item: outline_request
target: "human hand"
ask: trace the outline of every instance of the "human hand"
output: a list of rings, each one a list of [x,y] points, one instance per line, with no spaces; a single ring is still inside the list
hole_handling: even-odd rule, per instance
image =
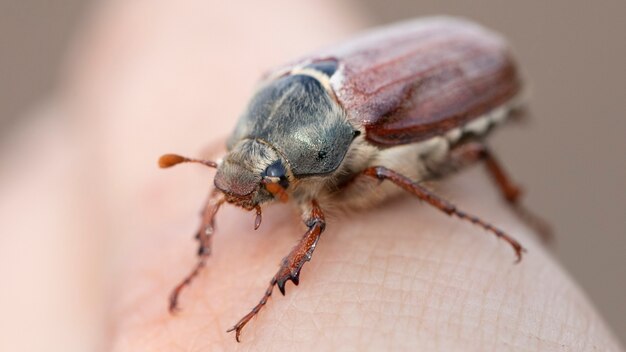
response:
[[[108,262],[103,286],[110,288],[103,298],[87,284],[85,294],[105,299],[109,344],[116,351],[269,349],[273,350],[616,350],[620,349],[583,293],[551,258],[526,227],[513,216],[479,169],[468,170],[443,183],[437,191],[460,207],[506,229],[529,250],[520,264],[514,265],[515,256],[509,246],[480,229],[444,215],[407,195],[364,212],[349,214],[328,214],[328,226],[311,261],[304,266],[298,288],[288,283],[286,297],[275,293],[260,314],[243,331],[241,345],[226,331],[257,302],[280,261],[304,231],[297,213],[287,205],[267,206],[260,229],[253,231],[254,215],[226,205],[218,216],[213,253],[205,270],[180,298],[181,313],[171,317],[166,311],[169,292],[195,263],[197,214],[211,183],[212,171],[188,167],[165,172],[156,168],[156,158],[165,151],[193,155],[193,151],[228,134],[262,70],[320,45],[331,42],[360,25],[352,10],[314,5],[281,3],[282,11],[263,5],[248,4],[243,12],[239,6],[220,3],[180,3],[148,4],[115,2],[103,8],[103,14],[82,39],[66,71],[66,82],[57,102],[67,115],[69,142],[77,151],[77,165],[64,165],[75,178],[89,180],[88,184],[67,182],[43,199],[68,192],[76,196],[80,221],[52,228],[41,222],[32,225],[37,232],[80,233],[89,242],[86,253],[70,253],[77,265],[91,265],[83,259],[91,254]],[[54,140],[46,153],[60,150]],[[301,26],[312,30],[287,32]],[[270,38],[263,44],[252,38]]]

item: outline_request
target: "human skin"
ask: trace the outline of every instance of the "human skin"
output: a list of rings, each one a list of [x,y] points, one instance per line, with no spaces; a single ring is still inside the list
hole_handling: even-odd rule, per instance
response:
[[[525,225],[508,209],[482,169],[478,165],[433,186],[438,194],[509,232],[529,250],[518,265],[512,249],[504,242],[470,224],[448,216],[406,195],[359,213],[327,213],[327,227],[310,262],[303,267],[298,288],[288,282],[284,298],[276,289],[266,308],[244,328],[239,345],[227,330],[257,303],[279,263],[305,231],[296,208],[286,203],[265,206],[262,226],[254,232],[254,214],[228,205],[219,212],[212,254],[206,269],[180,297],[181,312],[172,317],[167,311],[167,298],[172,288],[194,266],[197,246],[193,239],[200,207],[210,188],[214,171],[193,164],[166,171],[156,169],[159,153],[176,152],[193,156],[218,157],[223,139],[229,133],[263,69],[340,38],[362,26],[355,11],[328,3],[322,5],[281,3],[272,7],[248,4],[245,12],[233,4],[198,2],[130,3],[120,1],[106,4],[78,40],[64,73],[64,82],[46,115],[60,114],[53,136],[35,131],[51,131],[47,124],[22,137],[25,142],[39,140],[37,164],[56,187],[35,187],[38,202],[17,201],[24,195],[16,191],[5,194],[6,204],[28,211],[65,215],[28,224],[29,232],[55,235],[31,258],[42,263],[59,251],[67,262],[49,275],[68,274],[65,283],[81,294],[64,298],[59,284],[51,286],[49,296],[63,303],[76,296],[82,310],[69,303],[63,313],[38,314],[40,326],[92,327],[103,328],[105,349],[117,351],[320,350],[560,351],[619,350],[618,345],[584,294]],[[18,165],[11,190],[30,189],[34,166]],[[67,274],[69,267],[86,268],[90,273]],[[64,251],[70,242],[83,250]]]

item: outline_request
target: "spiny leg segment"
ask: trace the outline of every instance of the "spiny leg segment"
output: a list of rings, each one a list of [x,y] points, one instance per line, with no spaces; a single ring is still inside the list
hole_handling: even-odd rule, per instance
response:
[[[408,178],[394,171],[380,166],[367,168],[362,173],[366,175],[381,180],[388,180],[412,194],[449,215],[453,215],[465,220],[467,220],[477,225],[503,239],[511,245],[515,251],[518,263],[521,259],[524,249],[517,241],[501,230],[475,216],[466,213],[460,210],[454,205],[447,201],[439,197],[427,189]]]
[[[235,324],[228,332],[235,331],[236,340],[240,343],[240,335],[242,330],[245,326],[265,305],[272,294],[273,288],[277,285],[281,293],[285,296],[285,285],[287,281],[291,280],[295,285],[299,285],[299,277],[300,271],[305,262],[310,261],[314,250],[321,235],[325,228],[324,214],[316,201],[313,199],[311,211],[305,223],[308,227],[308,231],[304,235],[299,242],[282,261],[280,268],[272,279],[259,303],[246,315]]]
[[[178,298],[181,292],[185,287],[189,286],[194,279],[206,265],[206,261],[211,253],[212,237],[214,232],[215,220],[215,216],[220,207],[225,201],[223,196],[220,192],[213,190],[210,195],[202,212],[202,217],[201,224],[195,236],[199,243],[198,254],[198,261],[192,270],[172,291],[169,298],[169,310],[171,314],[178,310]]]

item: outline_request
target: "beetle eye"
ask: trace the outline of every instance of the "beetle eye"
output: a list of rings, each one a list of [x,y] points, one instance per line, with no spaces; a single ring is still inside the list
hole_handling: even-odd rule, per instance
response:
[[[267,167],[264,173],[264,176],[272,177],[276,177],[279,178],[285,176],[286,172],[285,168],[279,160],[277,160],[271,164]]]
[[[286,170],[284,166],[279,159],[268,166],[264,172],[264,177],[275,178],[279,179],[279,183],[282,187],[286,189],[289,184],[288,180],[286,176]]]

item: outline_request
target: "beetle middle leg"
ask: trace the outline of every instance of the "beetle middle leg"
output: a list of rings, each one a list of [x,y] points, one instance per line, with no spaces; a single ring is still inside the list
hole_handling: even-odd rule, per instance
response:
[[[280,268],[271,281],[259,303],[246,315],[227,331],[235,331],[237,341],[240,342],[240,334],[245,325],[255,316],[267,302],[272,293],[274,286],[277,285],[281,293],[285,296],[285,285],[287,281],[291,280],[295,285],[299,285],[299,277],[300,271],[305,262],[310,261],[314,250],[319,239],[325,228],[324,214],[318,204],[314,199],[311,204],[311,209],[310,214],[305,222],[308,227],[308,231],[304,235],[299,242],[282,261]]]
[[[220,206],[224,203],[224,199],[221,193],[213,190],[209,196],[203,209],[201,223],[195,238],[199,241],[198,256],[198,261],[191,272],[172,290],[169,299],[169,309],[170,313],[174,313],[178,308],[178,298],[181,292],[185,287],[190,285],[193,280],[206,265],[206,261],[211,252],[212,235],[214,231],[214,218]]]
[[[465,165],[474,163],[480,161],[484,162],[487,170],[503,197],[512,208],[519,218],[523,220],[535,230],[545,244],[552,242],[553,238],[552,232],[550,227],[545,220],[533,213],[521,204],[520,199],[523,192],[511,179],[501,164],[490,150],[485,144],[475,141],[465,143],[460,145],[451,151],[449,159],[444,163],[444,167],[460,168]]]
[[[471,222],[494,234],[498,237],[503,239],[513,247],[517,257],[517,262],[521,261],[522,252],[525,251],[521,244],[503,231],[475,216],[460,210],[454,205],[436,195],[426,188],[399,173],[381,166],[370,167],[364,170],[362,174],[382,180],[389,180],[406,191],[416,196],[426,202],[451,216],[456,216],[460,218]]]

